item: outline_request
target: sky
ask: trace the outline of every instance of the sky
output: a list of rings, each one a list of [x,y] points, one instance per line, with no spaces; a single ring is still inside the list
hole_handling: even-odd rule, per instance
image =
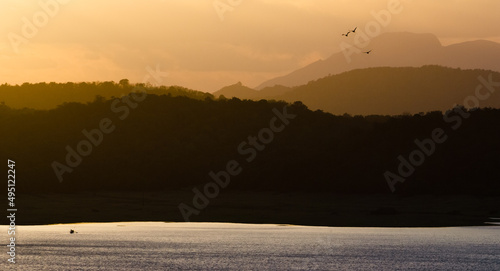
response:
[[[151,72],[157,69],[163,73],[161,79],[150,83],[166,85],[179,85],[200,91],[213,92],[225,86],[239,82],[254,87],[267,80],[287,73],[340,51],[341,34],[357,26],[362,32],[370,24],[379,24],[381,33],[403,31],[407,32],[435,34],[444,45],[471,40],[483,39],[500,42],[500,1],[496,0],[245,0],[0,0],[0,83],[19,84],[26,82],[49,82],[116,81],[126,78],[137,84],[152,79]],[[386,17],[383,25],[373,14],[390,14],[390,18]]]

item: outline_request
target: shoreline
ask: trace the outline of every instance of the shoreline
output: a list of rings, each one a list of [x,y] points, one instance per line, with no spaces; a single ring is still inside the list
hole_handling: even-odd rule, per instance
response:
[[[338,195],[327,193],[304,193],[292,192],[288,193],[228,191],[211,200],[208,206],[192,217],[190,222],[263,224],[340,227],[445,227],[468,226],[497,226],[486,224],[486,222],[500,222],[491,218],[500,217],[500,197],[484,197],[461,195],[434,196],[430,195],[409,196],[383,195]],[[191,204],[192,192],[188,190],[178,190],[162,192],[85,192],[62,194],[51,193],[45,194],[20,194],[17,198],[18,209],[16,221],[17,226],[79,223],[101,223],[121,221],[146,222],[185,222],[178,208],[181,203]]]
[[[450,228],[473,227],[491,227],[500,226],[500,222],[484,222],[484,225],[453,226],[401,226],[397,227],[393,226],[332,226],[310,225],[288,224],[264,223],[240,222],[217,222],[215,221],[211,222],[207,221],[191,222],[160,221],[117,221],[99,222],[95,221],[93,222],[72,222],[64,223],[42,224],[31,224],[15,225],[18,227],[26,227],[53,226],[75,225],[96,224],[109,224],[132,223],[153,223],[176,224],[223,224],[246,225],[273,226],[282,227],[315,227],[338,228],[383,228],[406,229],[415,229],[438,228]],[[4,226],[7,227],[8,225],[1,224],[0,226]]]

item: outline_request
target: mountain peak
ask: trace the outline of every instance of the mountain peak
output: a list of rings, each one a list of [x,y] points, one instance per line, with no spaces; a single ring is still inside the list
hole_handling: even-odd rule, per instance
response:
[[[258,91],[257,91],[244,85],[240,82],[235,83],[235,84],[224,87],[217,91],[212,94],[216,97],[218,97],[222,95],[226,97],[227,98],[237,97],[241,99],[252,99],[258,95]]]
[[[434,34],[428,33],[423,33],[401,32],[388,32],[380,35],[372,39],[373,44],[379,42],[385,45],[396,44],[402,44],[400,43],[408,44],[411,46],[423,46],[442,47],[441,43],[438,38]]]

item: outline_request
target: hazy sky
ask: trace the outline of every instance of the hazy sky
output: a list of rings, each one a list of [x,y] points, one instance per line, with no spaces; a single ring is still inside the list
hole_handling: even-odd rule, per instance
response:
[[[244,84],[253,87],[265,80],[287,73],[321,58],[325,58],[338,51],[343,38],[339,34],[356,26],[362,31],[370,22],[377,22],[371,13],[388,9],[388,4],[397,5],[398,14],[392,14],[387,26],[381,26],[381,32],[406,31],[420,33],[433,33],[445,44],[478,39],[486,39],[500,42],[500,1],[496,0],[399,0],[155,0],[0,0],[0,81],[14,84],[26,82],[53,81],[59,82],[74,81],[118,81],[123,78],[128,78],[133,82],[141,82],[147,73],[146,66],[155,67],[159,64],[162,71],[169,73],[162,83],[166,85],[180,85],[194,89],[212,92],[224,86],[240,81]],[[48,7],[42,7],[39,3],[48,3]]]

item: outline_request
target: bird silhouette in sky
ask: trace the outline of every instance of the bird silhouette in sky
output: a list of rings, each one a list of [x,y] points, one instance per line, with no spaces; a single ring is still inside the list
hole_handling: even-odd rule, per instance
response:
[[[350,32],[355,33],[355,32],[357,29],[357,27],[355,27],[353,31],[352,29]]]
[[[348,35],[349,35],[351,31],[349,31],[345,34],[342,34],[342,36],[344,36],[348,37]]]
[[[369,54],[371,54],[369,53],[373,50],[370,50],[362,53]]]

